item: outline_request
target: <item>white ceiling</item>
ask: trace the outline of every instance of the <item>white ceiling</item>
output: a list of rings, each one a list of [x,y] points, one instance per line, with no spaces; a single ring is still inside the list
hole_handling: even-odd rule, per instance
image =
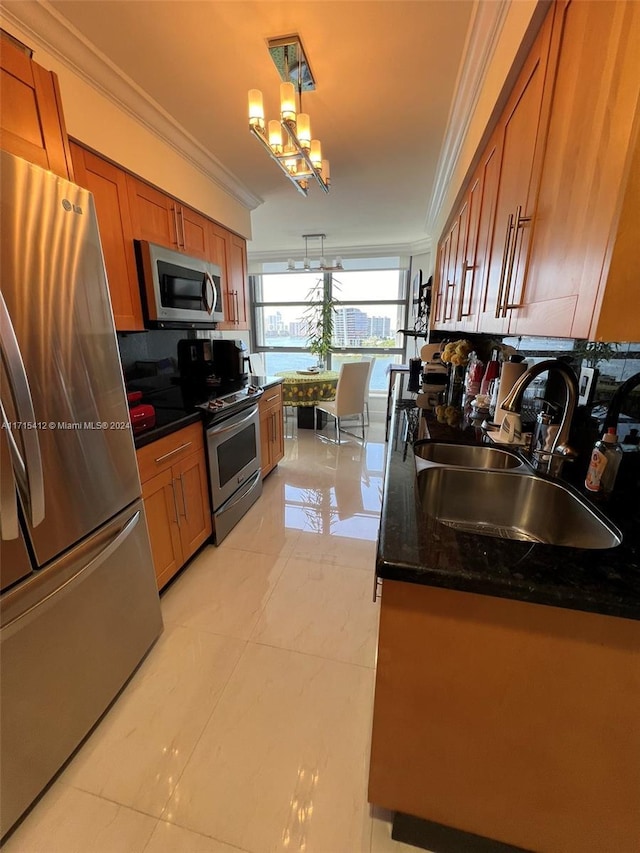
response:
[[[302,2],[225,2],[221,0],[135,0],[52,0],[51,5],[232,172],[241,184],[264,201],[252,213],[253,240],[249,245],[250,254],[302,255],[302,233],[325,232],[326,255],[349,248],[428,244],[428,213],[474,0],[360,0],[329,0]],[[279,77],[266,48],[266,39],[293,33],[300,34],[316,81],[316,91],[304,95],[304,105],[311,117],[313,134],[322,140],[323,155],[331,161],[332,188],[329,196],[313,185],[306,199],[298,193],[247,130],[247,90],[254,87],[263,90],[267,119],[277,117]]]

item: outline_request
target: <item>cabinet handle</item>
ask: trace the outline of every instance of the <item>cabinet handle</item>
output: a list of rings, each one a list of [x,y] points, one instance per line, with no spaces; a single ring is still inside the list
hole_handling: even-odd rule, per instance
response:
[[[171,483],[174,505],[175,519],[176,525],[180,526],[179,514],[178,510],[176,494],[175,487],[175,480],[172,478]]]
[[[175,242],[177,248],[181,249],[179,235],[178,216],[177,205],[172,205],[172,211],[174,218]]]
[[[449,307],[453,308],[453,295],[449,296],[451,292],[455,286],[455,283],[447,281],[445,294],[444,315],[443,320],[446,321],[452,319],[452,313],[449,312]]]
[[[180,207],[179,214],[180,221],[181,225],[182,243],[182,247],[186,252],[186,238],[184,220],[184,211],[182,207]]]
[[[382,587],[382,579],[378,578],[377,574],[374,572],[373,594],[372,599],[374,603],[377,601],[378,593],[378,586]]]
[[[467,273],[475,270],[476,265],[465,262],[462,266],[461,292],[460,297],[459,307],[457,320],[460,321],[466,317],[472,316],[471,308],[471,304],[473,296],[473,278],[472,281],[472,285],[469,289],[469,297],[468,310],[464,311],[464,305],[465,297],[467,293],[466,280]]]
[[[512,247],[506,279],[506,288],[504,296],[504,303],[502,309],[502,316],[506,318],[508,309],[521,307],[519,303],[513,303],[509,301],[517,246],[518,232],[523,226],[531,221],[531,217],[522,217],[522,206],[518,206],[514,225]]]
[[[274,394],[273,396],[266,398],[265,403],[275,400],[279,397],[279,394]]]
[[[500,277],[495,310],[495,318],[500,318],[502,307],[502,301],[505,279],[508,258],[510,253],[511,237],[513,230],[513,214],[509,214],[507,225],[503,255],[500,273]]]
[[[177,448],[155,459],[156,464],[158,464],[183,450],[190,446],[191,446],[192,442],[190,441],[185,443]]]
[[[238,290],[233,291],[234,303],[234,318],[235,316],[234,322],[239,325],[239,309]]]
[[[183,507],[184,511],[184,516],[185,520],[188,519],[188,509],[186,497],[186,492],[184,487],[183,474],[184,473],[180,473],[179,477],[181,490]]]

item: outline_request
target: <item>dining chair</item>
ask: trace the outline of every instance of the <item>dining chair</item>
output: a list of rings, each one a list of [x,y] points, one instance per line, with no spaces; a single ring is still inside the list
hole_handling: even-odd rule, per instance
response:
[[[360,418],[363,442],[365,438],[364,430],[365,426],[364,414],[366,390],[371,368],[370,364],[366,361],[342,363],[337,383],[334,401],[323,401],[316,404],[316,409],[327,413],[335,419],[336,443],[340,444],[340,431],[349,432],[341,427],[341,419],[349,416]]]
[[[370,425],[369,410],[369,405],[370,383],[376,356],[363,356],[363,361],[369,362],[369,371],[365,391],[364,411],[366,415],[365,427]]]

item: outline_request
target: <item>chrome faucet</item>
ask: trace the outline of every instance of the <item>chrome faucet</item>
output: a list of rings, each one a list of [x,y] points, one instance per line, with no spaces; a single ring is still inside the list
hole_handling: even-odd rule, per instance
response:
[[[550,474],[558,476],[566,459],[576,458],[577,453],[568,443],[571,422],[576,408],[578,396],[578,385],[575,372],[567,363],[557,359],[548,359],[531,366],[516,382],[500,406],[505,410],[514,413],[519,413],[525,391],[533,379],[546,371],[558,373],[564,379],[566,390],[566,396],[561,420],[557,433],[549,450],[539,451],[532,451],[534,465],[541,468]]]

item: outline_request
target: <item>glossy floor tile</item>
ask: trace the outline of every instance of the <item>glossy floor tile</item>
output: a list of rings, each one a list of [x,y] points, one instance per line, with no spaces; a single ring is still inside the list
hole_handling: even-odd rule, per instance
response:
[[[390,840],[390,814],[369,807],[366,794],[379,605],[372,602],[374,566],[385,458],[383,415],[373,416],[366,444],[347,435],[340,446],[330,441],[334,430],[298,430],[293,416],[286,424],[285,458],[264,482],[263,495],[219,547],[205,546],[161,595],[165,631],[123,692],[68,766],[2,849],[12,853],[273,853],[402,853],[410,848]]]

